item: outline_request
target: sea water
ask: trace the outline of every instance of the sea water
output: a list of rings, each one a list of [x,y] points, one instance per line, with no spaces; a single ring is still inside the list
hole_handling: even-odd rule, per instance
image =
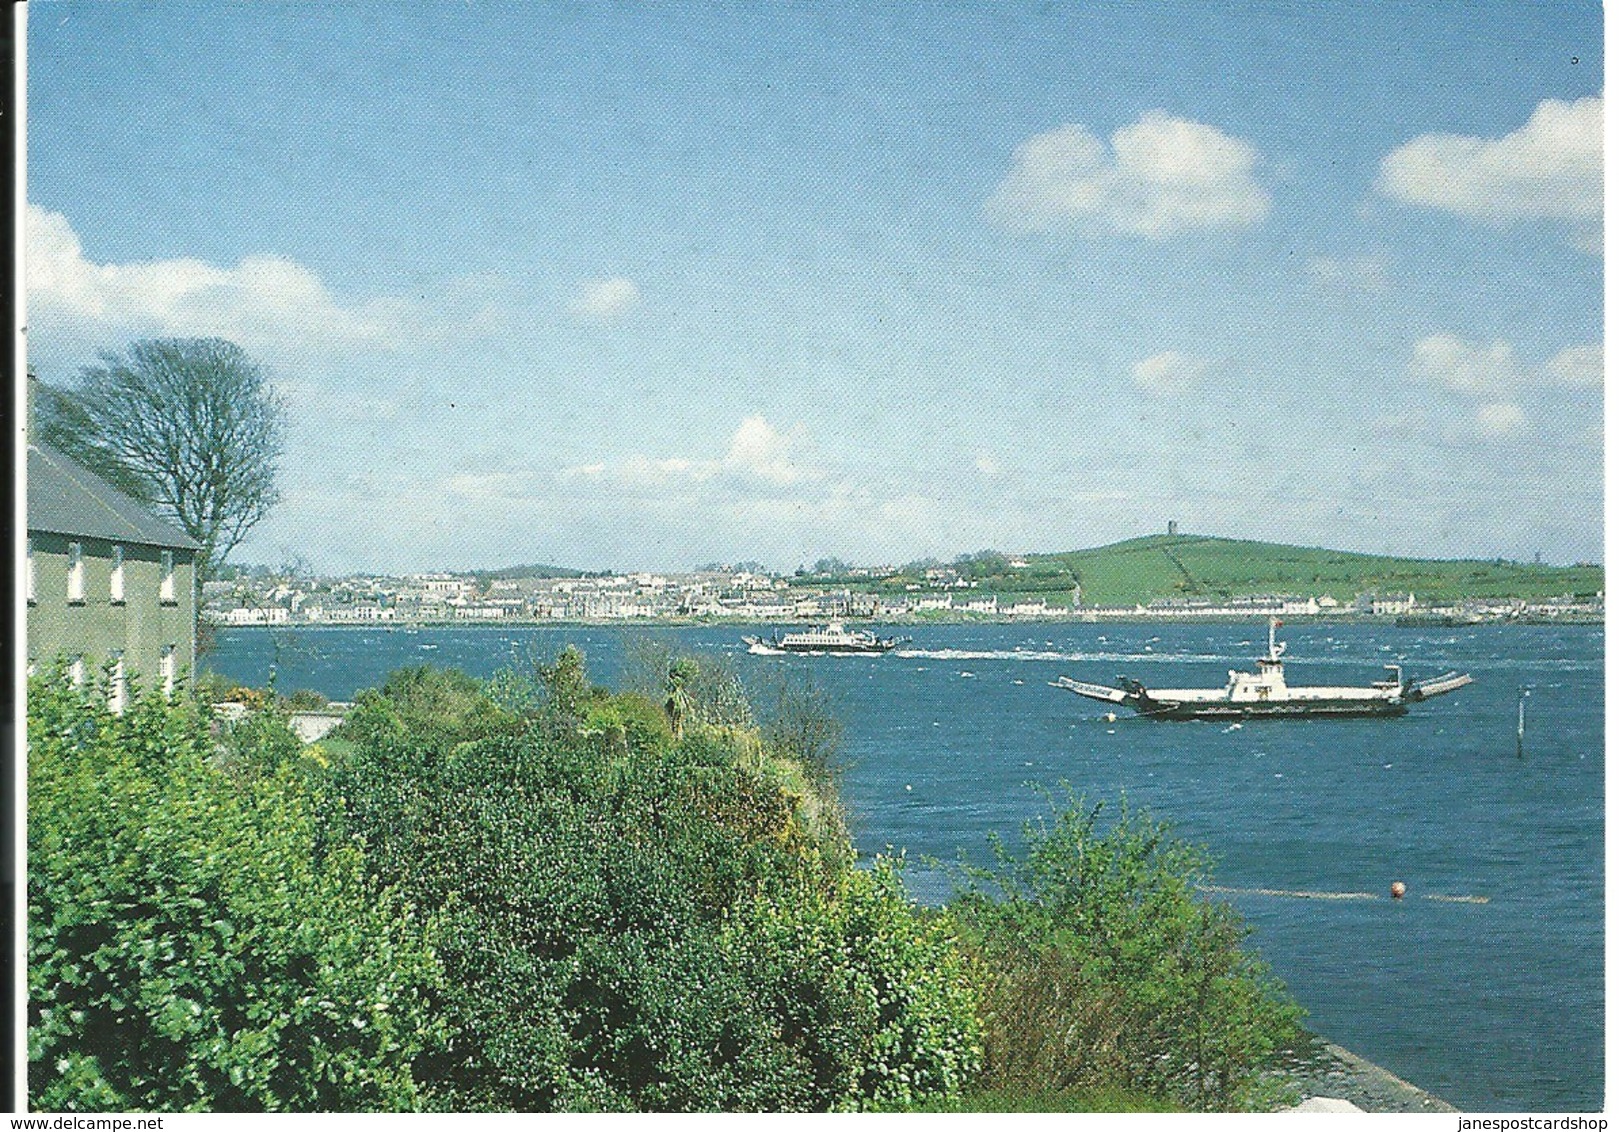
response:
[[[843,792],[861,853],[905,853],[909,886],[920,901],[947,901],[954,881],[929,860],[986,862],[991,832],[1017,845],[1021,828],[1068,795],[1144,808],[1214,855],[1213,883],[1255,929],[1250,940],[1308,1011],[1310,1028],[1467,1110],[1593,1111],[1603,1106],[1604,630],[1589,625],[1422,628],[1317,623],[1286,626],[1290,683],[1366,684],[1396,662],[1417,678],[1459,668],[1477,682],[1396,719],[1167,722],[1138,719],[1049,686],[1059,674],[1105,684],[1126,673],[1150,685],[1217,686],[1264,651],[1265,624],[976,624],[906,628],[912,639],[885,657],[747,656],[737,628],[481,627],[477,628],[224,630],[205,667],[262,686],[274,667],[280,691],[308,688],[345,700],[402,665],[432,663],[487,676],[502,666],[552,657],[567,642],[583,649],[595,680],[615,684],[631,640],[652,635],[687,651],[730,657],[744,678],[804,671],[825,691],[843,726]],[[1521,759],[1516,741],[1520,698],[1527,718]],[[1387,895],[1396,880],[1408,889],[1399,902]]]

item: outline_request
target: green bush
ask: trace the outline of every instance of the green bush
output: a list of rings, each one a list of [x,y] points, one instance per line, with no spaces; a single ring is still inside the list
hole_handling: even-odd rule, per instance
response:
[[[370,884],[355,846],[317,846],[316,799],[309,779],[292,761],[261,760],[246,777],[223,774],[206,722],[193,706],[139,697],[122,717],[106,712],[103,699],[48,679],[30,682],[28,707],[28,1050],[30,1103],[46,1110],[302,1110],[416,1107],[420,1101],[411,1062],[440,1039],[426,993],[438,980],[434,956],[410,907]]]
[[[334,774],[334,841],[362,838],[376,875],[445,919],[439,950],[446,972],[445,1016],[453,1035],[443,1050],[417,1062],[417,1075],[441,1103],[458,1109],[704,1111],[857,1108],[898,1098],[953,1096],[977,1066],[977,1025],[966,971],[942,925],[924,926],[891,876],[853,873],[846,852],[830,854],[812,794],[748,730],[687,719],[678,743],[665,715],[644,696],[591,689],[575,653],[544,670],[545,707],[537,719],[450,749],[411,743],[385,731],[370,732]]]
[[[485,684],[457,670],[418,666],[393,671],[380,689],[361,691],[336,735],[355,743],[401,741],[442,749],[509,729],[516,717],[489,697]]]
[[[988,1065],[984,1086],[1005,1092],[1121,1088],[1198,1109],[1242,1108],[1256,1103],[1272,1056],[1296,1038],[1302,1013],[1259,958],[1240,946],[1248,930],[1230,906],[1205,901],[1195,890],[1210,868],[1206,853],[1172,837],[1167,826],[1121,805],[1117,822],[1104,831],[1097,825],[1102,808],[1076,804],[1057,812],[1053,824],[1027,827],[1025,855],[1017,856],[997,841],[995,868],[967,870],[971,884],[950,907],[979,963]]]

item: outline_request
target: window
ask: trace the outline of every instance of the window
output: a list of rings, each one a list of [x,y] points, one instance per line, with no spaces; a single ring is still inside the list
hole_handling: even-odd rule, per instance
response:
[[[26,576],[27,594],[27,601],[33,604],[36,600],[35,575],[34,540],[30,537],[27,541]]]
[[[67,598],[69,602],[82,603],[85,599],[85,582],[82,544],[78,542],[70,542],[68,550]]]
[[[173,552],[165,549],[161,554],[161,560],[160,601],[166,603],[176,603]]]
[[[114,604],[123,604],[125,599],[124,570],[124,551],[122,545],[114,545],[112,549],[110,581],[110,601]]]
[[[73,687],[78,688],[84,686],[86,675],[85,662],[83,656],[74,656],[69,668],[69,679]]]
[[[115,714],[122,714],[127,704],[127,687],[125,663],[122,651],[113,653],[109,682],[108,707]]]
[[[163,693],[166,698],[173,698],[176,679],[176,668],[177,658],[175,645],[171,644],[164,647],[160,658],[159,673]]]

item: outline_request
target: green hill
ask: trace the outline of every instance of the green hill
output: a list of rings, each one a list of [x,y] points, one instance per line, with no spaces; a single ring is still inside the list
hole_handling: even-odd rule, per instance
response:
[[[1049,576],[1060,569],[1080,584],[1083,604],[1094,606],[1144,604],[1163,597],[1219,599],[1260,594],[1329,595],[1344,603],[1367,591],[1391,596],[1413,592],[1419,600],[1440,602],[1479,598],[1519,598],[1532,601],[1569,594],[1587,598],[1604,589],[1603,568],[1595,565],[1555,566],[1479,560],[1431,560],[1371,555],[1270,543],[1188,535],[1158,535],[1132,539],[1095,549],[1028,556],[1029,569]]]

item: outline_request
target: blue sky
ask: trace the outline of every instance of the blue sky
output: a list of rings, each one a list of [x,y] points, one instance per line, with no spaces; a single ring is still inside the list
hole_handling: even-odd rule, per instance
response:
[[[585,567],[677,569],[712,560],[758,559],[786,569],[828,554],[872,564],[981,549],[1071,550],[1163,528],[1421,556],[1602,559],[1602,13],[1596,4],[560,4],[34,3],[28,22],[27,245],[30,359],[42,379],[70,385],[81,365],[143,336],[222,334],[267,365],[292,406],[282,505],[237,552],[247,562],[303,557],[320,570],[414,570],[543,561]]]

